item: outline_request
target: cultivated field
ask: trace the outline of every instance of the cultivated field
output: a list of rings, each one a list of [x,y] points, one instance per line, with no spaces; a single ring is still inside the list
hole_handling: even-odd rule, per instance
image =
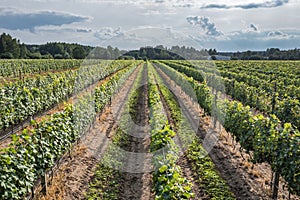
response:
[[[0,60],[0,67],[0,199],[131,199],[155,199],[160,200],[173,199],[300,199],[300,61],[236,61],[130,60]]]

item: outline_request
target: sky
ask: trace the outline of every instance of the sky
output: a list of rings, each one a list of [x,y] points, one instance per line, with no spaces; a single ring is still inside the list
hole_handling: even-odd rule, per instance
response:
[[[282,49],[289,49],[300,48],[300,17],[299,13],[300,7],[300,0],[218,0],[214,1],[202,0],[0,0],[0,32],[8,33],[17,38],[23,43],[32,44],[40,44],[53,41],[76,43],[95,46],[105,46],[109,45],[128,50],[146,46],[164,45],[169,47],[177,45],[192,46],[197,49],[206,48],[215,48],[219,51],[230,51],[263,50],[274,47]]]

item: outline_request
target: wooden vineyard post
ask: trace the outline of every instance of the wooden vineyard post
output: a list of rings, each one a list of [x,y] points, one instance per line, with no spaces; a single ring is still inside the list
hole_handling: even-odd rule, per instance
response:
[[[235,84],[235,80],[233,80],[232,83],[232,94],[231,95],[233,99],[235,96],[235,92],[234,88]]]
[[[44,173],[41,177],[41,182],[42,190],[42,194],[45,195],[47,194],[47,181],[46,174],[44,171]]]
[[[277,200],[278,198],[278,194],[279,180],[280,174],[278,172],[274,172],[274,176],[273,187],[272,195],[272,199]]]
[[[272,171],[271,176],[271,182],[270,183],[271,191],[273,191],[273,185],[274,173]]]
[[[34,199],[35,193],[34,187],[32,187],[31,190],[31,199]]]
[[[43,195],[46,195],[47,193],[47,182],[46,171],[47,170],[43,169],[44,171],[42,175],[41,176],[41,183],[42,191],[41,191]],[[40,141],[42,141],[42,131],[40,134]],[[43,143],[41,142],[40,144],[43,150]],[[44,154],[42,150],[42,157],[44,160]]]
[[[19,71],[19,79],[22,80],[22,76],[20,68]]]
[[[276,100],[277,86],[277,84],[275,81],[274,90],[272,101],[272,108],[271,113],[274,114],[275,110]]]
[[[272,199],[277,200],[278,198],[279,181],[280,175],[277,168],[276,170],[275,168],[275,170],[271,186],[272,192]],[[272,108],[271,112],[273,115],[275,111],[276,99],[277,87],[277,83],[275,81],[274,90],[272,101]]]
[[[215,111],[213,112],[214,124],[214,130],[216,128],[217,116],[217,109],[216,111],[217,107],[217,91],[218,90],[214,89],[214,94],[215,92],[214,97],[214,103]]]

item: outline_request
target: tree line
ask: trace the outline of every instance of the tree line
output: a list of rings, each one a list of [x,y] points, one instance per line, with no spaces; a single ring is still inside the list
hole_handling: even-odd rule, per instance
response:
[[[52,58],[57,59],[83,59],[87,57],[89,58],[116,59],[126,52],[122,51],[121,52],[118,48],[114,48],[110,46],[106,48],[100,47],[95,48],[95,47],[77,44],[72,44],[61,42],[50,42],[45,44],[39,45],[28,45],[23,43],[21,44],[19,39],[13,38],[9,34],[3,33],[0,37],[0,58],[5,59],[27,59],[25,58],[34,59],[48,59]]]
[[[13,38],[9,34],[3,33],[0,37],[0,58],[5,59],[27,59],[25,58],[34,59],[73,59],[95,58],[104,59],[159,59],[157,60],[166,59],[192,59],[196,60],[201,59],[207,59],[211,55],[217,54],[216,49],[202,50],[198,50],[192,47],[178,46],[174,46],[170,48],[164,47],[163,45],[159,45],[155,47],[143,47],[139,49],[141,50],[131,51],[119,50],[118,48],[114,48],[110,46],[105,48],[101,47],[96,47],[88,46],[77,44],[72,44],[61,42],[49,42],[45,44],[37,45],[21,44],[19,39]]]
[[[294,48],[296,49],[286,50],[281,50],[278,48],[269,48],[265,50],[267,51],[250,51],[250,50],[242,52],[233,52],[229,53],[227,52],[219,53],[219,55],[230,56],[231,59],[234,60],[300,60],[300,49]]]
[[[163,45],[159,45],[155,47],[148,46],[146,47],[142,47],[138,50],[128,51],[130,52],[125,53],[122,57],[128,58],[129,57],[136,59],[140,59],[147,60],[145,59],[156,60],[183,60],[187,59],[192,60],[206,60],[211,58],[212,56],[217,54],[217,52],[215,49],[211,49],[207,50],[206,49],[198,50],[192,47],[178,46],[172,46],[171,48],[165,47]]]
[[[119,50],[118,48],[109,46],[105,48],[101,47],[95,47],[73,43],[72,44],[63,42],[50,42],[40,45],[31,45],[20,43],[20,40],[13,38],[9,34],[3,33],[0,37],[0,59],[27,59],[25,58],[34,59],[47,59],[51,58],[58,59],[82,59],[87,58],[110,59],[148,59],[165,60],[186,59],[193,60],[224,59],[224,57],[234,60],[300,60],[300,49],[282,50],[278,48],[270,48],[265,51],[255,51],[233,52],[219,52],[215,49],[204,49],[198,50],[192,47],[178,46],[173,46],[170,48],[159,45],[155,47],[147,46],[149,47],[142,47],[138,50],[131,51]]]

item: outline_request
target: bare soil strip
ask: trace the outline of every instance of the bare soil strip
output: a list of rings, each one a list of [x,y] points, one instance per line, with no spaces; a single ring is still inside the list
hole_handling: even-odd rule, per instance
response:
[[[141,81],[140,86],[137,91],[139,95],[134,110],[134,114],[135,124],[134,128],[129,136],[129,142],[124,148],[125,151],[135,153],[130,153],[124,164],[126,166],[127,172],[122,172],[122,186],[119,199],[126,200],[145,200],[154,199],[153,195],[151,191],[152,179],[151,173],[146,169],[153,169],[149,164],[149,159],[147,154],[149,151],[150,142],[149,121],[148,98],[148,71],[146,65],[144,65],[144,68]],[[141,169],[145,169],[147,172],[141,172]]]
[[[111,104],[107,106],[97,119],[94,126],[82,139],[71,154],[72,158],[65,160],[56,173],[51,184],[48,189],[48,195],[39,199],[61,199],[65,200],[84,199],[94,172],[96,166],[99,160],[106,150],[112,136],[118,126],[117,121],[120,117],[125,103],[132,88],[134,82],[141,67],[138,67],[135,71],[125,83],[122,89],[114,97]],[[197,133],[199,138],[203,139],[210,133],[216,133],[218,139],[214,147],[208,152],[221,176],[227,183],[238,200],[244,200],[269,199],[270,192],[269,185],[271,173],[270,166],[263,164],[250,164],[246,159],[250,157],[247,153],[238,151],[239,146],[224,129],[220,131],[212,128],[211,118],[203,115],[203,110],[194,102],[165,74],[161,70],[157,69],[160,76],[168,83],[168,87],[172,88],[177,98],[184,103],[184,109],[188,110],[191,118],[202,116],[200,119],[200,126]],[[145,153],[149,152],[150,138],[149,123],[147,68],[148,67],[144,66],[139,94],[136,106],[134,109],[136,126],[129,135],[129,143],[123,148],[128,152],[132,152],[124,163],[125,169],[130,169],[130,172],[122,172],[121,177],[121,191],[119,199],[126,200],[142,199],[143,200],[154,199],[154,195],[151,190],[152,182],[152,177],[150,172],[138,172],[141,167],[147,168],[151,168],[146,161]],[[183,170],[183,175],[188,179],[194,183],[193,191],[195,194],[195,199],[209,199],[195,182],[193,173],[191,169],[191,165],[185,155],[182,155],[178,163]],[[281,198],[287,199],[287,192],[280,187],[279,193]],[[162,98],[165,110],[168,111],[165,100]],[[299,199],[298,197],[292,196],[291,199]],[[205,148],[208,145],[203,142]],[[131,173],[136,169],[137,173]],[[212,134],[212,138],[216,136]],[[170,119],[170,112],[168,116]]]
[[[209,152],[209,154],[216,166],[216,168],[220,173],[221,177],[225,180],[238,200],[244,200],[261,199],[265,200],[270,199],[271,191],[270,192],[271,169],[269,165],[265,163],[259,164],[253,164],[247,161],[251,156],[245,152],[239,151],[240,145],[234,141],[230,134],[226,132],[224,128],[219,123],[218,125],[222,130],[213,129],[212,117],[204,116],[204,111],[200,108],[198,104],[194,102],[182,92],[178,91],[178,97],[182,98],[183,104],[187,109],[193,111],[189,113],[193,115],[197,112],[200,117],[200,121],[197,135],[203,140],[210,132],[213,137],[218,136],[217,141],[214,146]],[[175,91],[179,89],[179,86],[173,81],[163,72],[159,68],[157,70],[164,80],[168,81],[171,88]],[[279,199],[288,199],[288,194],[287,189],[283,189],[284,182],[281,179],[279,191]],[[300,197],[291,194],[291,199],[295,200],[300,199]],[[206,147],[205,142],[202,146]]]
[[[200,188],[198,184],[195,182],[196,178],[191,169],[192,169],[192,167],[188,160],[186,153],[185,153],[179,157],[178,162],[177,164],[181,167],[182,171],[182,175],[190,182],[193,184],[192,191],[195,195],[193,199],[197,200],[200,199],[204,200],[209,199],[202,189],[203,188]],[[160,88],[160,85],[158,85],[158,89],[160,94],[160,97],[162,102],[169,122],[171,126],[176,133],[177,127],[175,125],[174,119],[171,116],[171,112],[166,100],[163,95]],[[178,139],[180,140],[179,136]]]
[[[39,199],[60,199],[64,200],[85,199],[85,193],[87,192],[90,180],[92,179],[95,168],[101,157],[105,151],[110,141],[109,140],[117,126],[116,120],[119,116],[114,115],[112,112],[113,109],[118,111],[117,115],[121,114],[121,110],[122,110],[140,68],[139,66],[125,82],[120,90],[114,97],[110,105],[107,105],[102,113],[97,118],[93,128],[84,136],[71,154],[72,159],[66,159],[55,174],[52,182],[49,186],[47,196],[40,197]]]
[[[230,187],[232,191],[238,199],[260,199],[259,195],[257,195],[252,191],[250,186],[248,186],[248,181],[244,177],[248,174],[239,171],[236,166],[232,165],[231,160],[221,159],[223,153],[219,148],[221,140],[219,140],[215,145],[213,149],[209,153],[209,154],[215,164],[221,175],[221,176],[227,183]],[[177,93],[176,96],[183,99],[180,99],[185,103],[181,105],[186,106],[188,110],[198,111],[199,115],[201,113],[199,107],[197,106],[181,91],[179,86],[173,87],[176,85],[175,82],[171,81],[170,78],[159,69],[157,69],[158,73],[168,82],[170,87]],[[200,128],[197,133],[201,139],[204,139],[209,129]],[[200,127],[203,127],[203,124],[207,124],[210,122],[206,119],[200,119]],[[230,154],[230,151],[225,153]],[[210,126],[208,124],[207,128]],[[189,113],[191,112],[186,112]]]

